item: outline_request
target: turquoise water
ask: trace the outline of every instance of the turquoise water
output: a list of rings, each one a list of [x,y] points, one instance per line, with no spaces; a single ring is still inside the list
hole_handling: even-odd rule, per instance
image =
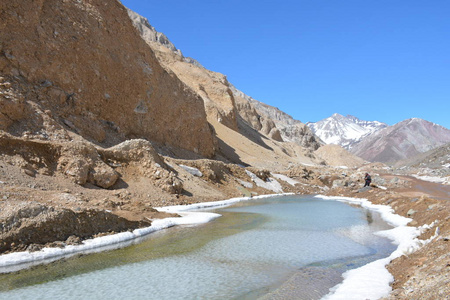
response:
[[[326,268],[335,268],[342,272],[388,255],[395,248],[389,241],[373,235],[374,231],[388,229],[387,225],[380,221],[378,216],[359,208],[335,201],[325,201],[313,197],[296,197],[270,198],[242,202],[237,206],[216,210],[223,216],[210,223],[192,227],[178,227],[152,234],[140,244],[107,252],[73,257],[11,274],[0,275],[0,299],[221,299],[257,298],[272,290],[305,266],[320,266]]]

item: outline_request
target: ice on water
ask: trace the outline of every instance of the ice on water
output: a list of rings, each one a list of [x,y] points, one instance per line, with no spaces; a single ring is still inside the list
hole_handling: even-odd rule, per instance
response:
[[[54,298],[75,299],[96,298],[123,299],[228,299],[238,297],[270,285],[284,278],[300,267],[315,262],[368,255],[373,252],[372,244],[376,237],[368,238],[371,232],[364,214],[361,210],[338,202],[321,201],[305,198],[300,201],[296,198],[284,197],[269,203],[249,206],[245,205],[224,209],[228,211],[268,215],[268,221],[255,228],[212,241],[194,252],[103,269],[39,285],[11,291],[1,295],[9,298],[34,299],[39,295],[50,295]]]

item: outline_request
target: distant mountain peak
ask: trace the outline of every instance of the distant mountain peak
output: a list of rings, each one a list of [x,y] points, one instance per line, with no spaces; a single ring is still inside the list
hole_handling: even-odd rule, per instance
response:
[[[365,121],[351,115],[344,116],[338,113],[335,113],[331,116],[315,123],[309,122],[307,124],[310,128],[321,140],[327,144],[336,144],[348,149],[363,138],[379,130],[388,126],[387,124],[377,121]]]

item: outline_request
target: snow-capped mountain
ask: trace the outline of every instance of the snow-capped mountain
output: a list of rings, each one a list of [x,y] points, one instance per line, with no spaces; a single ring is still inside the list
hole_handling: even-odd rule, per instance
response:
[[[310,128],[321,140],[327,144],[337,144],[347,149],[351,149],[351,147],[365,137],[388,126],[387,124],[376,121],[367,121],[361,120],[354,116],[349,115],[345,116],[335,113],[330,117],[314,123],[310,122],[306,123]]]

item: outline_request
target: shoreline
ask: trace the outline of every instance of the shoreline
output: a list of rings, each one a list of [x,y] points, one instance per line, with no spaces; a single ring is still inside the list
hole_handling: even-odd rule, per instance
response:
[[[406,226],[413,220],[394,213],[393,209],[387,205],[374,204],[367,199],[337,196],[329,196],[317,195],[316,197],[326,200],[331,200],[340,201],[351,204],[356,204],[362,207],[379,213],[384,221],[394,228],[374,233],[378,235],[390,239],[394,244],[398,245],[397,249],[392,252],[390,256],[372,262],[358,268],[347,271],[342,275],[343,281],[331,289],[329,293],[322,298],[323,300],[346,299],[378,299],[388,296],[392,291],[391,284],[394,280],[393,275],[385,268],[391,261],[403,255],[411,254],[429,242],[437,236],[437,233],[429,239],[424,241],[417,238],[427,229],[433,228],[434,224],[420,226],[418,227]]]
[[[394,279],[386,267],[392,260],[406,253],[412,253],[428,242],[416,239],[427,229],[434,225],[415,227],[405,226],[413,220],[396,214],[393,209],[387,205],[374,204],[366,198],[361,198],[338,196],[312,195],[323,200],[338,201],[357,205],[363,208],[379,213],[383,220],[395,228],[376,233],[391,240],[399,246],[389,257],[377,260],[358,268],[350,270],[342,274],[342,281],[330,289],[330,292],[321,299],[353,299],[349,295],[353,295],[354,299],[377,298],[388,296],[392,291],[391,284]],[[80,245],[73,245],[62,248],[47,248],[34,252],[18,252],[0,255],[0,273],[6,273],[13,272],[39,264],[44,264],[81,253],[85,254],[121,248],[137,243],[146,236],[156,231],[179,225],[193,225],[205,223],[221,216],[220,214],[205,212],[193,212],[192,210],[215,208],[229,206],[238,202],[263,198],[296,195],[292,193],[264,195],[252,197],[240,197],[219,201],[206,202],[193,204],[162,207],[156,209],[160,211],[178,214],[182,217],[175,217],[153,220],[151,226],[134,230],[133,232],[125,232],[86,240]],[[377,281],[374,280],[374,273],[378,276]],[[432,240],[436,235],[427,240]]]
[[[44,248],[38,251],[32,252],[28,251],[16,252],[0,255],[0,274],[14,272],[36,265],[48,263],[67,257],[82,253],[86,254],[116,249],[128,246],[139,242],[139,240],[154,232],[180,225],[196,225],[206,223],[221,216],[220,214],[205,212],[194,212],[189,210],[215,208],[228,206],[235,203],[252,199],[260,199],[269,197],[286,196],[293,195],[293,193],[277,194],[263,195],[251,197],[238,197],[225,200],[199,203],[184,205],[179,205],[155,208],[160,211],[179,214],[181,217],[171,217],[153,220],[151,226],[136,229],[131,232],[123,232],[91,239],[86,239],[79,245],[68,245],[63,248]]]

